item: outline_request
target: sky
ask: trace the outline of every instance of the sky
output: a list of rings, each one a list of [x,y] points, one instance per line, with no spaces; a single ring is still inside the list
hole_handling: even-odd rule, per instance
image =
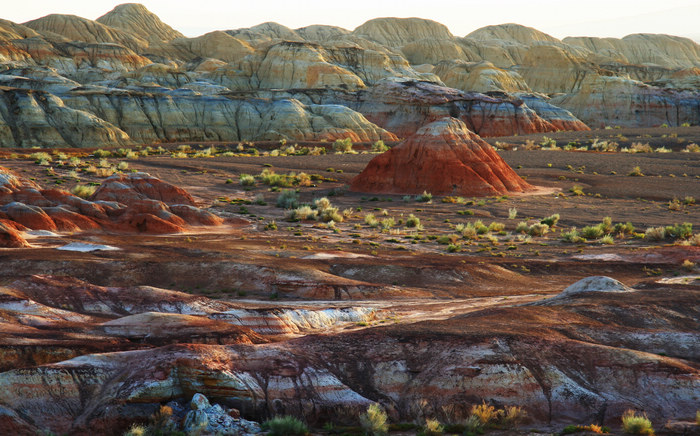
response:
[[[463,36],[483,26],[513,22],[535,28],[558,38],[574,36],[620,37],[633,33],[663,33],[689,37],[700,42],[700,5],[697,0],[625,0],[621,1],[601,0],[528,0],[450,0],[431,2],[423,0],[354,0],[347,2],[324,0],[257,0],[251,1],[217,0],[179,1],[167,0],[144,0],[140,2],[172,27],[191,38],[211,31],[249,27],[268,21],[274,21],[291,28],[298,28],[313,24],[325,24],[339,26],[351,30],[370,19],[380,17],[420,17],[434,20],[446,25],[455,36]],[[12,0],[0,8],[0,18],[20,23],[52,13],[72,14],[91,19],[95,19],[112,9],[118,2],[95,0],[38,0],[22,1]]]

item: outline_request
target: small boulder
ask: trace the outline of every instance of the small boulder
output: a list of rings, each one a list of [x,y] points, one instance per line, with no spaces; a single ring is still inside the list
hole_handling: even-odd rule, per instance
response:
[[[193,410],[203,410],[212,406],[206,397],[200,393],[196,393],[191,400],[190,405]]]

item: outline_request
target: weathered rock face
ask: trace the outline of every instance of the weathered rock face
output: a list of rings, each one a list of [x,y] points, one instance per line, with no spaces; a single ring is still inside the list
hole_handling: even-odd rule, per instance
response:
[[[167,45],[163,45],[151,51],[174,58],[190,60],[197,58],[212,58],[221,60],[227,62],[239,61],[244,57],[254,52],[253,48],[248,42],[234,37],[222,31],[214,31],[195,38],[185,38],[183,37],[174,39]]]
[[[700,94],[697,92],[666,90],[654,87],[635,81],[618,77],[606,77],[598,76],[584,81],[579,90],[571,94],[556,96],[549,101],[554,105],[565,108],[589,125],[596,127],[603,127],[607,125],[617,125],[630,127],[647,126],[658,126],[662,124],[677,126],[685,123],[696,124],[700,123]]]
[[[531,46],[526,52],[521,63],[517,69],[530,87],[537,92],[550,93],[573,92],[578,89],[587,76],[598,75],[593,66],[587,63],[582,59],[564,50],[560,47],[552,45]]]
[[[681,37],[661,34],[632,34],[621,39],[615,38],[569,37],[562,41],[568,44],[583,47],[599,55],[632,64],[645,65],[655,65],[673,69],[700,67],[700,45],[690,39]]]
[[[0,167],[0,220],[4,242],[8,247],[27,246],[26,242],[16,230],[78,231],[104,228],[111,230],[154,233],[170,233],[183,231],[187,225],[221,225],[223,220],[208,212],[195,207],[193,198],[183,190],[144,173],[118,174],[106,179],[89,201],[72,195],[65,191],[51,189],[45,190],[33,182],[20,178],[9,170]]]
[[[148,44],[145,40],[139,37],[121,30],[113,28],[97,22],[73,15],[50,14],[44,17],[24,23],[24,25],[48,37],[56,35],[64,38],[64,41],[81,41],[89,43],[109,43],[118,44],[139,52],[146,48]]]
[[[103,90],[78,89],[62,96],[67,105],[97,114],[103,119],[116,123],[126,131],[133,140],[144,143],[168,141],[204,140],[217,141],[258,140],[276,140],[284,138],[292,140],[332,140],[349,137],[356,141],[394,140],[394,135],[371,123],[360,114],[346,107],[326,105],[305,105],[296,100],[278,100],[274,101],[258,99],[243,100],[221,96],[203,96],[189,90],[152,94],[123,91],[112,92]]]
[[[423,64],[431,64],[435,65],[443,61],[477,61],[482,59],[478,55],[468,48],[459,44],[453,39],[441,39],[429,38],[412,42],[405,45],[400,49],[409,62],[414,65]]]
[[[477,40],[484,41],[493,40],[497,40],[505,42],[525,44],[529,45],[538,42],[562,42],[557,39],[545,33],[533,28],[513,23],[486,26],[470,33],[465,37]]]
[[[135,3],[125,3],[117,6],[112,10],[95,21],[113,28],[119,29],[148,41],[170,41],[176,38],[184,38],[184,35],[163,22],[154,14],[141,4]]]
[[[404,138],[413,134],[421,126],[447,116],[457,118],[464,122],[470,130],[482,136],[503,136],[539,132],[555,131],[556,127],[529,108],[521,100],[502,94],[491,96],[472,92],[468,93],[424,82],[402,81],[383,81],[347,103],[351,107],[360,112],[371,121]]]
[[[66,106],[62,100],[51,94],[46,92],[12,88],[0,87],[0,146],[24,147],[39,146],[51,147],[70,146],[123,145],[131,142],[127,134],[112,124],[89,113]]]
[[[508,193],[520,193],[533,188],[516,174],[489,145],[476,135],[468,130],[465,124],[455,118],[444,118],[421,128],[415,134],[394,148],[374,158],[360,174],[352,180],[351,189],[359,192],[418,194],[425,191],[439,195],[466,195],[470,196],[501,195]]]
[[[579,119],[573,115],[570,111],[554,105],[550,103],[550,99],[541,94],[527,93],[519,92],[512,94],[522,100],[526,105],[537,113],[541,117],[546,120],[558,130],[569,131],[584,131],[591,129]]]
[[[616,426],[623,411],[633,406],[646,411],[654,422],[695,414],[700,373],[694,363],[697,359],[698,308],[693,303],[696,290],[656,286],[610,294],[609,282],[599,289],[584,285],[586,292],[570,292],[555,302],[482,310],[444,320],[372,328],[357,332],[309,336],[277,344],[239,345],[199,344],[173,345],[151,349],[97,354],[0,373],[1,402],[5,427],[75,433],[87,430],[119,435],[131,420],[152,414],[160,404],[176,399],[189,400],[196,392],[206,395],[210,401],[233,405],[249,418],[298,413],[310,422],[354,422],[370,402],[380,402],[398,422],[424,413],[452,423],[467,416],[472,405],[483,402],[522,406],[536,423],[594,422]],[[46,292],[53,279],[35,278],[0,289],[4,307],[36,297],[47,303],[75,307],[83,301],[100,301],[99,305],[120,304],[119,289],[98,289],[75,281],[62,293]],[[47,322],[61,324],[69,313],[34,305]],[[73,315],[73,325],[88,322],[85,316]],[[129,316],[114,325],[123,330]],[[144,313],[143,318],[169,318]],[[147,288],[139,290],[140,294],[150,298]],[[125,293],[128,301],[139,293]],[[194,407],[207,407],[202,399]],[[173,297],[160,294],[161,300]]]
[[[371,40],[390,47],[401,47],[411,42],[427,38],[444,39],[452,39],[453,36],[447,27],[434,21],[420,18],[377,18],[366,22],[353,31],[354,35]]]
[[[498,91],[507,93],[530,92],[530,87],[518,73],[501,69],[496,67],[491,62],[476,62],[444,61],[437,64],[434,72],[447,86],[469,92],[474,91],[483,93],[487,92]]]
[[[295,33],[303,38],[304,40],[312,42],[321,42],[341,39],[346,36],[352,34],[349,30],[335,26],[321,25],[311,25],[302,28],[296,29]]]

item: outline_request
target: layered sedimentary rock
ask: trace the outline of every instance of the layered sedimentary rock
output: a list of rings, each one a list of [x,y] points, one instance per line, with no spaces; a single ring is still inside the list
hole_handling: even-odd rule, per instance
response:
[[[513,95],[500,92],[493,92],[488,95],[474,92],[464,92],[453,88],[449,88],[429,82],[396,80],[383,80],[365,90],[350,92],[339,90],[280,90],[258,91],[251,94],[259,97],[276,99],[293,98],[308,104],[320,103],[325,105],[336,104],[347,106],[364,115],[367,119],[402,138],[412,135],[419,127],[446,116],[458,118],[466,124],[468,128],[482,136],[504,136],[528,133],[554,131],[563,127],[562,119],[566,119],[572,130],[589,130],[586,125],[566,111],[538,101],[536,106],[545,110],[541,116],[526,105],[523,100]],[[240,94],[249,96],[251,93]]]
[[[307,41],[316,42],[331,41],[341,39],[351,33],[349,30],[335,26],[321,25],[312,25],[301,28],[295,30],[296,34],[300,36]]]
[[[142,5],[137,3],[125,3],[117,6],[112,10],[106,14],[96,19],[96,21],[102,24],[124,31],[148,41],[170,41],[176,38],[183,38],[184,35],[161,21],[160,18],[151,12]]]
[[[254,52],[253,47],[246,41],[234,37],[222,31],[214,31],[195,38],[185,38],[183,37],[174,39],[167,45],[162,45],[158,48],[154,48],[152,51],[159,54],[163,54],[178,59],[192,60],[198,58],[212,58],[221,60],[227,62],[237,61]]]
[[[82,199],[62,190],[42,189],[38,184],[20,177],[5,168],[0,168],[0,221],[3,225],[3,241],[8,247],[27,246],[26,242],[17,230],[78,231],[101,229],[134,232],[159,233],[172,233],[184,231],[185,227],[192,225],[221,225],[223,220],[209,212],[197,208],[191,196],[183,190],[144,173],[118,174],[106,179],[89,200]]]
[[[42,146],[46,147],[67,146],[95,146],[127,144],[131,142],[129,136],[116,126],[92,114],[66,106],[62,100],[50,93],[23,89],[0,87],[0,146],[21,147]]]
[[[632,64],[661,66],[672,69],[700,67],[700,45],[688,38],[659,34],[632,34],[621,38],[567,37],[562,41],[568,44],[583,47],[599,55],[623,61]]]
[[[133,420],[151,415],[161,404],[199,392],[211,399],[234,405],[249,417],[297,414],[312,422],[356,423],[357,416],[372,402],[379,402],[396,421],[412,420],[421,412],[448,422],[465,419],[473,405],[484,401],[501,406],[522,405],[534,423],[595,422],[606,425],[619,425],[619,416],[630,407],[645,410],[654,423],[696,414],[695,394],[700,388],[700,373],[692,362],[697,359],[698,310],[693,303],[696,290],[655,284],[640,290],[611,286],[611,280],[596,279],[569,289],[561,297],[530,305],[481,310],[443,320],[372,328],[355,332],[309,336],[277,344],[235,345],[184,344],[141,350],[87,355],[60,362],[7,371],[0,375],[4,428],[76,433],[87,430],[119,435]],[[35,296],[46,300],[57,293],[37,292],[42,287],[24,282],[3,289],[2,296],[10,301]],[[66,296],[96,298],[117,293],[117,289],[93,290],[86,284],[74,283]],[[42,308],[46,320],[67,315]]]
[[[50,14],[44,17],[24,23],[24,25],[36,31],[49,38],[56,37],[61,38],[65,41],[80,41],[90,43],[112,43],[122,45],[138,52],[146,48],[148,44],[145,40],[128,32],[117,29],[97,22],[73,15]]]
[[[416,194],[427,192],[439,195],[463,195],[474,196],[497,195],[523,192],[534,188],[515,173],[491,147],[477,135],[467,129],[465,124],[455,118],[445,118],[422,127],[413,135],[397,146],[371,160],[363,171],[352,180],[351,189],[360,192],[383,193]]]
[[[442,61],[477,61],[482,59],[479,56],[467,47],[459,44],[455,39],[446,39],[426,38],[406,44],[401,49],[402,53],[410,63],[414,65],[423,64],[431,64],[435,65]]]
[[[556,127],[522,103],[523,101],[505,94],[493,96],[472,92],[465,92],[425,82],[403,81],[383,81],[362,94],[360,98],[346,104],[360,112],[371,121],[404,138],[416,132],[419,127],[446,116],[457,118],[464,122],[470,130],[482,136],[501,136],[539,132],[555,131]]]
[[[466,91],[486,92],[497,91],[508,93],[525,92],[530,91],[530,88],[523,78],[516,72],[501,69],[486,61],[478,62],[450,61],[444,61],[437,64],[434,73],[439,76],[446,86]]]
[[[73,108],[88,111],[123,128],[134,141],[145,143],[168,141],[204,140],[221,141],[290,139],[291,140],[332,140],[349,137],[356,141],[393,140],[396,136],[370,122],[360,114],[346,107],[334,105],[305,105],[296,100],[242,99],[202,95],[190,90],[148,94],[139,92],[111,91],[100,89],[77,89],[63,96],[64,102]]]
[[[584,81],[578,91],[568,94],[555,96],[549,101],[553,104],[571,111],[575,116],[593,127],[603,127],[607,125],[617,125],[630,127],[643,126],[658,126],[664,124],[676,126],[686,123],[697,125],[700,121],[700,93],[696,91],[681,91],[661,89],[632,80],[619,77],[606,77],[598,76]]]
[[[427,38],[446,39],[452,39],[453,36],[447,27],[434,21],[420,18],[378,18],[367,21],[353,31],[354,35],[374,41],[386,46],[399,48],[411,42]]]

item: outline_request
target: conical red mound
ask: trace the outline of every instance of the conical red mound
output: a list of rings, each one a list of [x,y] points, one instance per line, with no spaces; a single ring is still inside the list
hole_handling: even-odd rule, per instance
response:
[[[513,171],[488,143],[469,130],[463,122],[454,118],[446,117],[422,127],[416,133],[397,146],[371,160],[363,171],[352,180],[351,189],[355,191],[373,193],[419,194],[425,191],[437,195],[489,196],[523,192],[534,189]]]

